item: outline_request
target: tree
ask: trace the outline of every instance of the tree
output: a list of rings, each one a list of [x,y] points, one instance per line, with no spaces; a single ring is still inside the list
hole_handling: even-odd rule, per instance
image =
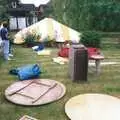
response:
[[[17,2],[18,4],[19,0],[0,0],[0,21],[8,20],[9,18],[8,8],[11,4],[11,2]]]
[[[71,27],[79,31],[84,30],[92,30],[109,31],[120,31],[120,26],[118,25],[120,20],[120,1],[118,0],[62,0],[62,3],[61,0],[52,0],[53,7],[54,11],[55,18],[60,21],[62,21],[62,23],[66,23],[67,24]]]
[[[0,0],[0,20],[3,21],[1,20],[6,20],[7,17],[8,19],[7,8],[7,1],[3,0]]]

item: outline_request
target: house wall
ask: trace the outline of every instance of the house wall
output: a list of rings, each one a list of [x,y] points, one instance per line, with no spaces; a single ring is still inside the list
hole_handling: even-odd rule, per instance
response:
[[[16,18],[10,18],[9,22],[9,26],[10,30],[14,30],[17,29],[17,25]]]
[[[32,24],[36,23],[37,21],[37,17],[32,17],[32,21],[30,25],[28,18],[29,19],[28,17],[16,17],[18,18],[14,17],[11,17],[9,21],[9,26],[10,30],[15,30],[22,29],[26,27],[31,25]]]

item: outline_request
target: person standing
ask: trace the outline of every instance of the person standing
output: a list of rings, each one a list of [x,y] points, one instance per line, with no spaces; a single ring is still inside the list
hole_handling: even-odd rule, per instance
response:
[[[8,28],[7,30],[8,25],[7,22],[3,22],[3,28],[1,28],[0,33],[1,38],[3,42],[3,51],[4,59],[7,60],[11,60],[9,57],[9,46],[10,42],[9,44],[8,33]]]
[[[1,50],[2,48],[3,43],[2,45],[3,42],[1,36],[0,37],[0,46]],[[0,31],[3,27],[2,22],[0,22]]]

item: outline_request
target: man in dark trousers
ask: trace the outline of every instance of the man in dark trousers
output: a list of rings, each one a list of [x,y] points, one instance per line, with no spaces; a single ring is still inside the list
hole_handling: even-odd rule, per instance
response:
[[[10,42],[9,44],[8,33],[8,28],[7,30],[8,25],[7,22],[3,22],[3,27],[0,31],[0,35],[2,39],[3,43],[3,51],[4,59],[7,60],[11,60],[9,57],[9,46]]]

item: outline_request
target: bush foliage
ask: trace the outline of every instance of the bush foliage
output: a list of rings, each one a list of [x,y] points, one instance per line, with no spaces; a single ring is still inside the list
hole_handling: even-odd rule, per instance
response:
[[[85,31],[87,32],[83,32],[81,36],[81,40],[80,40],[82,44],[83,44],[87,47],[93,47],[100,48],[101,44],[101,35],[98,33],[94,31]]]
[[[25,39],[24,39],[26,44],[31,44],[35,42],[35,35],[29,34],[28,34]]]

